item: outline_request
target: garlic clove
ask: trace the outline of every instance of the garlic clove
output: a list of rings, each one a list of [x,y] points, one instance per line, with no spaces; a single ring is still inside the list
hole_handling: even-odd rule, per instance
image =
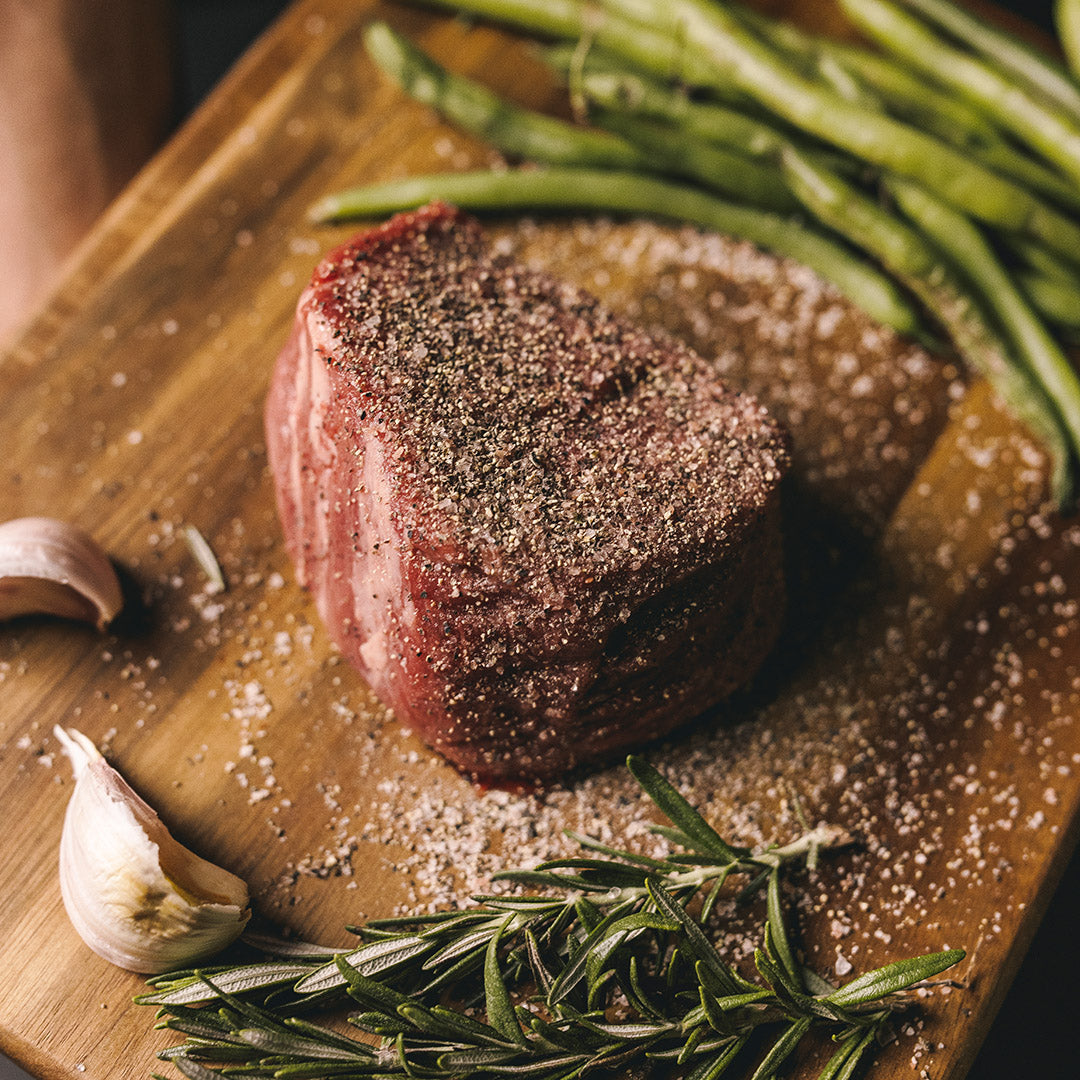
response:
[[[106,554],[92,538],[71,524],[46,517],[26,517],[0,524],[0,620],[31,614],[49,614],[95,623],[101,630],[119,613],[123,603],[120,582]]]
[[[172,837],[154,810],[137,795],[84,734],[76,730],[57,727],[53,731],[72,762],[76,784],[66,812],[60,848],[60,885],[66,911],[77,932],[91,949],[110,962],[133,972],[156,973],[191,965],[220,951],[237,938],[250,917],[248,890],[243,880],[191,852]]]

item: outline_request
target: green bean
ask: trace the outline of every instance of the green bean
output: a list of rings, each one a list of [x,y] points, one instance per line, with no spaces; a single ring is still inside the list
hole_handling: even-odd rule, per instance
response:
[[[1024,187],[987,169],[963,152],[894,119],[849,102],[835,93],[790,72],[775,51],[720,7],[697,0],[604,0],[605,4],[636,21],[678,27],[691,49],[710,61],[721,75],[766,104],[782,118],[870,163],[933,186],[948,202],[993,226],[1035,235],[1049,246],[1080,261],[1080,225],[1035,196]]]
[[[980,111],[945,93],[890,58],[860,47],[810,34],[789,23],[780,22],[752,9],[739,10],[740,17],[775,46],[786,52],[833,59],[866,87],[876,92],[889,109],[901,117],[912,116],[922,121],[932,117],[937,119],[940,129],[982,139],[999,139],[999,133]]]
[[[840,64],[832,52],[819,46],[817,39],[789,23],[782,23],[752,9],[733,5],[729,7],[731,14],[784,57],[790,68],[801,76],[812,81],[818,80],[848,101],[876,110],[881,108],[880,96],[855,77],[844,65]]]
[[[413,98],[433,108],[457,125],[488,142],[500,151],[543,163],[620,168],[640,168],[646,165],[646,158],[628,142],[610,133],[576,126],[542,114],[516,107],[479,84],[449,72],[419,49],[384,23],[375,22],[364,33],[365,47],[375,63]]]
[[[424,0],[429,4],[458,13],[468,13],[505,25],[551,37],[575,42],[584,39],[600,49],[623,57],[634,66],[662,78],[697,85],[708,82],[712,72],[711,64],[701,59],[682,37],[661,32],[647,26],[640,26],[613,13],[603,12],[583,0]]]
[[[698,140],[739,151],[743,155],[775,161],[784,147],[792,143],[843,173],[861,167],[854,160],[843,156],[781,122],[770,122],[731,106],[693,100],[680,88],[664,84],[644,74],[628,70],[613,59],[591,57],[581,69],[573,88],[589,102],[601,107],[592,115],[595,121],[629,138],[629,132],[621,129],[614,113],[665,120],[680,130],[688,140]],[[545,50],[545,55],[556,51],[556,70],[565,70],[564,58],[558,50]]]
[[[924,118],[928,116],[940,117],[943,127],[947,125],[968,137],[997,138],[997,129],[976,109],[940,90],[883,55],[839,42],[827,44],[827,51],[896,108],[899,113]]]
[[[999,130],[977,109],[939,89],[930,82],[886,57],[861,48],[810,35],[789,24],[777,22],[755,12],[750,23],[778,47],[817,57],[817,72],[839,92],[843,92],[835,70],[839,67],[865,87],[879,95],[881,106],[887,111],[956,146],[966,150],[987,167],[1075,211],[1080,209],[1080,188],[1055,170],[1015,148],[1003,139]]]
[[[1035,242],[1023,238],[1012,236],[1001,238],[1006,251],[1019,261],[1020,265],[1013,267],[1012,274],[1035,309],[1049,324],[1072,340],[1080,328],[1080,282],[1076,268],[1068,264],[1058,256]]]
[[[1075,282],[1064,282],[1057,278],[1043,275],[1036,271],[1021,269],[1014,275],[1021,289],[1033,307],[1045,320],[1056,328],[1070,333],[1080,330],[1080,289]]]
[[[1028,92],[1007,75],[986,61],[948,45],[929,27],[887,0],[840,0],[841,7],[857,25],[889,51],[982,109],[1017,138],[1037,151],[1080,186],[1080,120],[1048,104],[1037,95]]]
[[[797,205],[778,170],[732,150],[715,146],[691,135],[683,128],[610,110],[599,109],[593,115],[594,122],[636,147],[650,162],[650,171],[661,171],[698,182],[710,189],[756,206],[779,211],[793,211]]]
[[[1033,190],[1075,213],[1080,210],[1080,187],[1050,168],[1002,140],[993,140],[985,142],[970,142],[966,144],[972,155],[989,168],[1021,184],[1025,184]],[[944,126],[930,120],[927,125],[929,129],[946,138],[951,137]]]
[[[440,199],[471,210],[506,211],[529,209],[570,209],[650,215],[694,224],[750,241],[777,254],[795,259],[814,269],[872,317],[903,332],[916,333],[920,327],[918,314],[896,286],[875,268],[823,234],[788,217],[728,202],[693,188],[634,173],[598,170],[552,168],[493,172],[451,173],[419,177],[351,189],[323,199],[310,210],[312,220],[326,222],[380,216]]]
[[[690,135],[715,144],[737,148],[758,156],[773,155],[790,139],[800,137],[800,133],[791,128],[765,120],[733,105],[693,100],[682,88],[664,83],[643,73],[630,70],[613,58],[589,54],[574,77],[562,66],[559,49],[545,50],[545,56],[554,56],[556,65],[586,99],[606,109],[666,120],[676,124]]]
[[[923,18],[948,32],[1009,75],[1018,78],[1069,111],[1075,120],[1080,122],[1080,90],[1063,67],[1011,35],[946,0],[903,0],[905,6],[919,13]],[[1076,5],[1058,3],[1059,8]]]
[[[1054,9],[1054,20],[1061,46],[1066,58],[1070,70],[1073,76],[1080,76],[1080,2],[1076,0],[1055,0]]]
[[[586,34],[588,27],[588,16],[581,0],[424,0],[434,6],[447,9],[456,14],[468,13],[504,25],[512,25],[547,37],[576,40]]]
[[[788,140],[806,141],[802,133],[788,125],[757,115],[741,93],[730,95],[732,104],[694,100],[682,87],[662,82],[646,73],[630,69],[617,58],[590,50],[577,65],[571,64],[571,55],[577,51],[561,45],[545,49],[542,56],[570,85],[571,92],[607,110],[666,120],[677,125],[690,136],[754,156],[774,157]]]
[[[1054,253],[1038,243],[1022,237],[1008,236],[1003,239],[1007,249],[1033,271],[1040,275],[1065,284],[1074,285],[1078,282],[1078,270]]]
[[[479,84],[450,72],[384,23],[373,23],[365,32],[365,44],[372,59],[410,95],[466,130],[482,138],[501,151],[544,164],[577,167],[603,167],[668,173],[698,182],[712,190],[756,206],[779,211],[791,211],[797,206],[778,171],[736,152],[680,135],[675,129],[646,121],[613,117],[605,130],[588,129],[514,106]]]
[[[1080,188],[1057,171],[1007,142],[984,120],[982,126],[960,127],[957,121],[956,109],[962,102],[933,90],[926,82],[910,76],[912,83],[921,88],[921,93],[895,93],[881,84],[873,88],[881,93],[881,108],[964,151],[986,167],[1073,211],[1080,211]],[[836,68],[840,67],[853,78],[858,78],[873,64],[843,58],[839,50],[835,56],[826,51],[818,62],[818,73],[839,92],[843,92],[836,77]],[[893,81],[892,91],[899,89],[899,79]],[[862,53],[863,59],[873,54]]]
[[[853,186],[790,148],[782,159],[790,188],[816,217],[874,256],[917,296],[945,330],[965,360],[989,381],[1008,408],[1044,442],[1052,460],[1052,486],[1055,499],[1062,508],[1072,506],[1076,491],[1076,450],[1070,444],[1059,412],[1031,369],[1018,361],[994,329],[986,298],[974,299],[950,260],[920,233]]]
[[[1080,447],[1080,379],[1067,358],[1014,283],[978,229],[964,216],[942,203],[923,188],[898,178],[891,178],[887,184],[904,213],[956,263],[984,297],[993,304],[997,318],[1020,355],[1039,379],[1056,406],[1073,447]]]
[[[539,51],[540,59],[566,83],[572,95],[579,94],[583,84],[598,76],[626,78],[629,87],[638,79],[673,93],[683,94],[691,81],[670,72],[670,65],[662,64],[647,68],[640,66],[624,55],[600,48],[588,38],[578,42],[561,41],[544,47]],[[733,85],[714,82],[709,88],[708,95],[710,102],[723,104],[743,112],[755,111],[761,116],[765,113]]]
[[[1027,231],[1080,262],[1080,226],[1015,183],[939,140],[889,117],[882,117],[785,70],[783,62],[766,45],[741,28],[735,18],[720,8],[689,0],[603,0],[604,11],[575,0],[434,0],[435,5],[483,16],[497,22],[567,40],[586,39],[651,74],[697,86],[722,86],[727,97],[735,86],[766,105],[784,119],[872,163],[932,185],[954,205],[997,227]],[[720,48],[724,34],[716,34],[717,23],[735,35],[734,50]],[[712,32],[700,33],[712,22]]]

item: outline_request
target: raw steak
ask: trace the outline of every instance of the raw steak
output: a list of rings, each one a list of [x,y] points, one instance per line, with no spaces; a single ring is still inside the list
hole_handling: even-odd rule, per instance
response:
[[[397,717],[462,770],[483,779],[547,778],[660,735],[705,710],[751,678],[775,640],[783,610],[778,488],[787,464],[785,437],[754,400],[722,385],[704,360],[682,344],[642,332],[582,291],[488,252],[476,222],[438,203],[361,234],[323,260],[300,301],[293,332],[277,364],[267,408],[268,450],[287,547],[334,640]]]

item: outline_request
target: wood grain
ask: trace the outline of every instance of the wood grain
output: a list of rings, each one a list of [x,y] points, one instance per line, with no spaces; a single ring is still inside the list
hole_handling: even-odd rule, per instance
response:
[[[306,225],[306,206],[343,184],[492,160],[383,83],[362,56],[360,30],[377,11],[459,70],[474,72],[523,102],[563,107],[540,65],[512,38],[417,11],[343,0],[310,0],[289,10],[115,204],[72,261],[59,291],[0,365],[0,516],[44,513],[75,520],[103,543],[127,576],[129,611],[108,635],[38,619],[9,625],[0,634],[0,795],[7,819],[0,840],[0,941],[8,972],[0,1002],[0,1047],[42,1077],[144,1077],[167,1039],[130,1000],[143,982],[96,959],[77,939],[62,912],[54,864],[70,773],[50,732],[56,722],[87,731],[182,839],[250,881],[261,919],[326,943],[347,943],[343,924],[431,896],[423,825],[402,818],[443,808],[429,835],[474,835],[486,813],[491,861],[500,859],[497,812],[586,825],[623,790],[615,772],[579,778],[566,790],[532,798],[478,793],[393,723],[331,649],[283,554],[265,463],[260,414],[270,369],[312,265],[345,232]],[[881,1052],[881,1076],[963,1076],[1028,943],[1077,832],[1080,762],[1080,530],[1047,511],[1041,456],[978,383],[965,392],[956,369],[878,331],[812,280],[736,247],[693,260],[691,233],[621,224],[499,226],[495,233],[522,253],[723,358],[732,379],[758,392],[790,423],[796,447],[791,631],[756,691],[701,728],[653,752],[722,823],[749,837],[792,828],[792,789],[820,816],[852,825],[865,845],[821,871],[801,919],[807,956],[826,970],[848,961],[856,971],[915,951],[962,945],[970,950],[963,991],[936,994],[912,1032]],[[761,340],[772,316],[790,327],[805,294],[840,328],[813,351]],[[210,596],[178,530],[193,523],[212,544],[230,581],[227,593]],[[825,4],[771,6],[840,32],[836,10]],[[612,256],[644,242],[649,251],[627,273]],[[745,284],[757,275],[784,285],[772,296]],[[725,783],[700,789],[721,759]]]

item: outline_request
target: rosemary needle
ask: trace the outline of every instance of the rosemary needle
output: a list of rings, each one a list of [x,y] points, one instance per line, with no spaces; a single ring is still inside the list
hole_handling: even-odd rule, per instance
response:
[[[216,593],[223,592],[226,588],[226,582],[219,563],[209,544],[200,532],[195,526],[188,524],[183,528],[183,534],[189,550],[206,577],[212,592]]]
[[[725,841],[652,765],[632,756],[627,763],[634,777],[671,824],[654,828],[679,848],[660,858],[646,857],[579,836],[584,854],[498,875],[500,879],[544,892],[475,897],[470,906],[434,914],[377,920],[354,929],[362,944],[329,959],[324,951],[289,948],[261,963],[177,973],[152,980],[153,990],[136,1000],[161,1007],[161,1025],[187,1037],[160,1055],[192,1080],[228,1076],[453,1080],[475,1077],[574,1080],[591,1070],[663,1062],[688,1080],[713,1080],[735,1064],[768,1077],[809,1037],[831,1036],[838,1046],[822,1077],[849,1076],[895,1011],[908,1005],[903,992],[956,964],[965,954],[955,949],[897,961],[837,988],[802,966],[784,920],[782,880],[787,871],[850,839],[841,830],[818,827],[792,843],[756,853]],[[767,916],[752,974],[741,971],[724,959],[709,936],[715,891],[734,873],[767,886]],[[369,1038],[350,1038],[307,1018],[315,1006],[360,1006],[348,1019]]]

